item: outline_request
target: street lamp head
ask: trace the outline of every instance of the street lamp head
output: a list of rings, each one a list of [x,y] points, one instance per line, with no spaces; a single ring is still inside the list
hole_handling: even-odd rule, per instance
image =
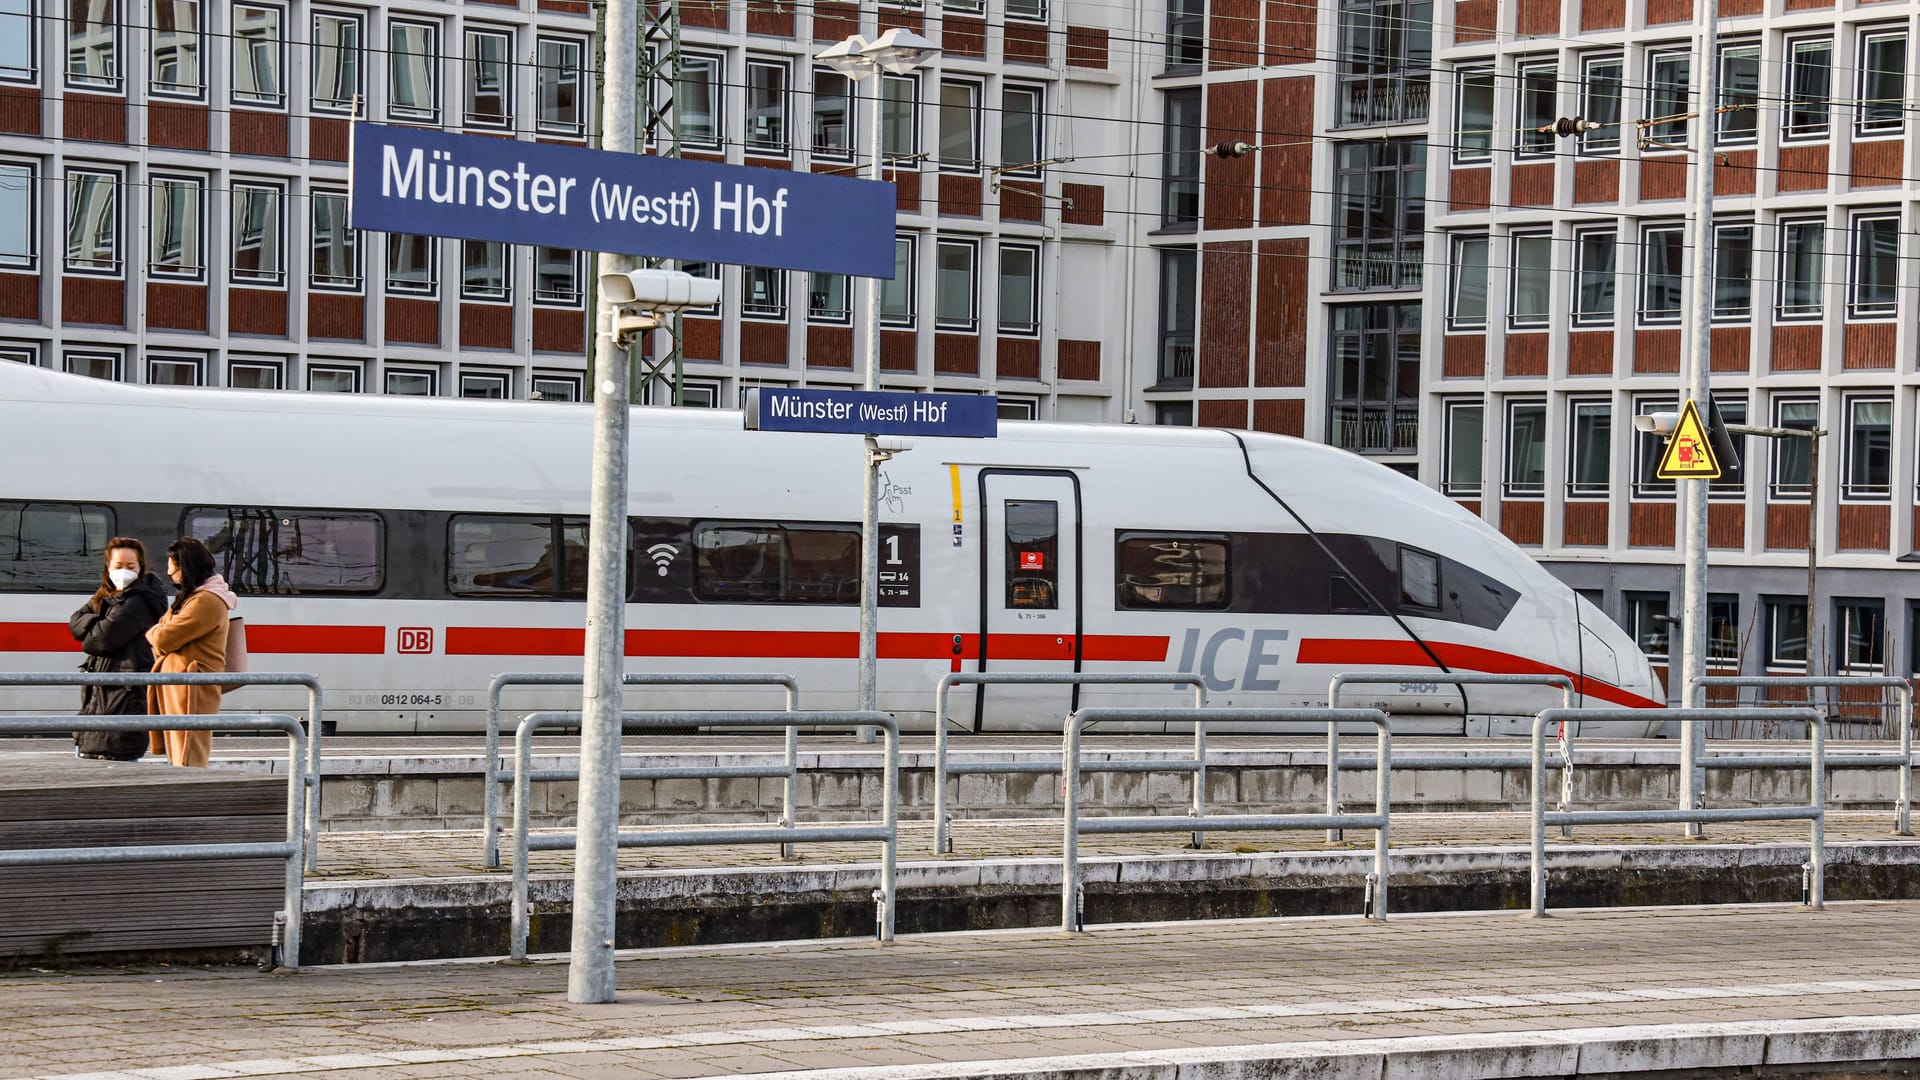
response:
[[[816,53],[815,59],[837,73],[857,81],[874,74],[874,62],[862,54],[870,45],[862,35],[855,34]]]
[[[905,74],[925,64],[939,54],[940,50],[932,41],[903,27],[896,27],[886,31],[861,49],[861,54],[882,70],[895,74]]]
[[[1678,414],[1674,412],[1656,412],[1633,416],[1634,429],[1640,432],[1664,436],[1671,436],[1678,423]]]

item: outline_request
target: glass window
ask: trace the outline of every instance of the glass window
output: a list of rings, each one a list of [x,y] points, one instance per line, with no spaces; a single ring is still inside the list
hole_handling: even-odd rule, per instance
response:
[[[586,570],[586,544],[574,541],[584,533],[577,525],[567,528],[563,537],[560,521],[546,516],[456,515],[449,524],[448,589],[455,596],[511,596],[548,598],[565,594],[570,578],[584,578]],[[484,382],[485,389],[494,389],[494,383]]]
[[[85,171],[69,167],[67,173],[66,270],[73,273],[118,274],[121,268],[119,237],[118,199],[120,178],[116,173]]]
[[[1039,283],[1039,248],[1003,243],[999,249],[998,326],[1000,332],[1029,335],[1038,333]]]
[[[580,254],[570,249],[535,247],[533,251],[534,289],[533,298],[536,304],[561,306],[579,306],[583,299]]]
[[[389,369],[385,374],[385,392],[389,394],[408,396],[434,396],[437,392],[437,373],[429,370]]]
[[[467,30],[466,35],[465,125],[472,127],[505,128],[512,126],[513,79],[510,32],[489,30]]]
[[[36,23],[31,0],[0,0],[0,81],[32,83],[37,80],[37,68],[35,63]]]
[[[203,382],[204,357],[150,356],[147,362],[147,384],[152,385],[198,387]]]
[[[335,393],[359,393],[361,370],[357,365],[333,365],[309,364],[307,371],[307,390],[312,392]]]
[[[1627,628],[1633,635],[1640,650],[1651,659],[1663,660],[1668,657],[1671,632],[1674,623],[1670,616],[1671,596],[1664,593],[1627,592],[1624,596],[1627,613]]]
[[[530,390],[530,400],[537,400],[562,402],[578,402],[582,400],[582,379],[578,376],[566,376],[549,373],[535,372],[531,379]]]
[[[69,3],[66,82],[69,87],[120,89],[122,76],[119,49],[119,0],[85,0],[79,3]]]
[[[311,195],[312,260],[310,266],[310,283],[314,288],[358,290],[361,283],[360,233],[347,224],[347,199],[345,193],[315,190]]]
[[[1037,166],[1025,167],[1042,160],[1043,90],[1033,87],[1005,86],[1002,92],[1001,125],[1001,164],[1008,173],[1019,175],[1036,175],[1040,171]]]
[[[1797,220],[1779,223],[1779,294],[1776,314],[1779,319],[1817,319],[1823,314],[1823,269],[1825,222],[1820,219]]]
[[[1445,494],[1456,497],[1479,497],[1482,493],[1485,406],[1478,400],[1468,401],[1448,401],[1445,406],[1445,434],[1442,489]]]
[[[740,603],[858,604],[860,589],[860,533],[852,525],[783,526],[769,523],[703,524],[694,527],[694,594],[701,600]]]
[[[1574,497],[1605,498],[1611,491],[1611,404],[1604,401],[1575,401],[1570,404],[1571,443],[1568,476],[1568,495]]]
[[[895,261],[894,276],[881,282],[881,314],[883,323],[899,326],[912,326],[916,318],[917,266],[915,238],[909,236],[897,236],[895,243]]]
[[[1551,304],[1551,286],[1552,238],[1546,234],[1516,234],[1511,237],[1511,254],[1509,300],[1509,324],[1517,327],[1543,326],[1547,323]]]
[[[1489,239],[1483,235],[1473,236],[1458,236],[1454,240],[1449,312],[1449,325],[1456,329],[1485,327],[1487,315],[1488,264]]]
[[[89,593],[99,585],[107,540],[116,534],[115,512],[101,505],[0,501],[0,591]]]
[[[1167,11],[1166,63],[1169,69],[1197,67],[1203,61],[1206,44],[1206,19],[1205,0],[1168,0]]]
[[[282,366],[279,362],[263,361],[243,361],[237,359],[229,362],[228,386],[232,388],[271,390],[279,389],[281,385]]]
[[[918,80],[912,76],[894,75],[882,75],[883,102],[881,119],[883,156],[890,158],[909,157],[918,152],[917,106],[918,102]]]
[[[1005,565],[1006,586],[1005,603],[1008,608],[1057,610],[1059,606],[1059,524],[1058,505],[1051,501],[1009,499],[1004,501]]]
[[[1841,598],[1834,601],[1835,639],[1837,647],[1836,669],[1843,672],[1879,672],[1883,670],[1887,632],[1883,602],[1879,600]]]
[[[1399,551],[1400,605],[1429,609],[1438,609],[1440,605],[1440,562],[1438,557],[1426,552],[1402,546]]]
[[[1491,68],[1459,69],[1456,78],[1456,109],[1455,160],[1463,163],[1489,160],[1493,141],[1494,121],[1495,77]]]
[[[1540,62],[1523,62],[1517,66],[1516,123],[1516,153],[1521,156],[1547,156],[1553,152],[1556,136],[1552,128],[1559,116],[1557,68],[1552,61]]]
[[[155,95],[199,99],[203,89],[203,75],[200,54],[201,26],[199,0],[152,0],[150,11],[153,21],[151,40],[151,93]]]
[[[978,110],[980,88],[976,83],[944,81],[940,84],[939,129],[939,162],[945,169],[976,170],[980,164]]]
[[[1767,615],[1768,645],[1767,667],[1798,670],[1806,667],[1808,630],[1807,621],[1807,607],[1804,598],[1765,598],[1764,603]]]
[[[1576,235],[1577,285],[1574,300],[1574,320],[1577,325],[1600,326],[1613,325],[1617,309],[1616,288],[1617,235],[1613,229],[1582,232]]]
[[[1338,289],[1413,289],[1422,285],[1424,265],[1425,138],[1384,140],[1378,139],[1341,143],[1336,168],[1336,222],[1334,228],[1334,287]]]
[[[1859,109],[1855,129],[1860,133],[1895,133],[1902,130],[1905,110],[1904,88],[1907,40],[1905,30],[1865,33],[1861,40]]]
[[[1667,437],[1636,430],[1634,442],[1633,497],[1638,498],[1672,498],[1675,492],[1675,481],[1658,477],[1657,472],[1666,448]],[[1656,398],[1637,398],[1634,404],[1634,415],[1644,416],[1664,412],[1677,413],[1679,406],[1675,400]]]
[[[1899,268],[1899,215],[1891,214],[1856,216],[1853,222],[1853,247],[1849,288],[1849,316],[1892,316],[1896,309]]]
[[[1417,302],[1333,306],[1331,341],[1332,359],[1329,443],[1355,452],[1386,454],[1412,453],[1418,450],[1418,414],[1421,389],[1420,306]]]
[[[849,277],[843,274],[816,272],[809,273],[809,301],[808,316],[810,320],[821,322],[845,323],[850,321],[849,291]]]
[[[394,22],[389,24],[388,57],[389,70],[388,115],[393,118],[437,120],[439,113],[438,81],[439,55],[439,28],[435,25]]]
[[[0,162],[0,267],[31,270],[37,266],[37,217],[35,212],[37,187],[35,171],[30,165]]]
[[[1645,324],[1674,323],[1680,320],[1685,268],[1684,230],[1678,226],[1648,227],[1643,233],[1642,267],[1639,320]]]
[[[282,79],[283,13],[279,8],[261,5],[239,4],[232,8],[233,29],[232,50],[232,99],[234,103],[274,107],[285,105],[285,93]]]
[[[974,242],[941,239],[936,246],[936,294],[935,321],[938,328],[971,331],[977,328],[976,297],[976,267],[978,247]]]
[[[1116,607],[1121,610],[1216,610],[1226,608],[1231,601],[1230,584],[1229,543],[1224,538],[1121,533],[1116,538]]]
[[[1753,226],[1749,223],[1715,225],[1713,319],[1746,321],[1750,318],[1752,307],[1753,253]]]
[[[1156,385],[1171,386],[1191,386],[1194,373],[1197,294],[1197,252],[1192,248],[1162,248],[1159,252],[1160,271],[1159,280],[1160,354]]]
[[[351,112],[356,94],[361,93],[363,22],[360,16],[317,11],[313,16],[312,69],[312,105],[317,112]]]
[[[1338,125],[1374,125],[1425,120],[1428,114],[1433,3],[1429,0],[1340,0],[1338,74]]]
[[[463,240],[461,244],[462,256],[461,295],[463,299],[505,301],[511,298],[511,279],[507,270],[511,260],[511,246],[495,241]]]
[[[1724,668],[1738,661],[1740,653],[1738,597],[1711,594],[1708,603],[1708,661]]]
[[[1682,149],[1688,138],[1689,125],[1686,119],[1664,119],[1692,113],[1690,92],[1692,88],[1691,55],[1683,51],[1653,53],[1649,58],[1649,82],[1647,94],[1647,116],[1662,121],[1649,124],[1644,130],[1647,139],[1663,144],[1664,149]]]
[[[1787,138],[1824,139],[1829,135],[1833,53],[1833,40],[1829,37],[1792,40],[1788,44],[1786,83],[1788,99],[1784,117],[1783,135]]]
[[[232,186],[233,216],[232,226],[231,279],[236,282],[279,283],[283,280],[283,192],[277,187],[235,181]]]
[[[1588,58],[1583,62],[1581,93],[1581,117],[1601,126],[1579,135],[1581,152],[1597,154],[1618,152],[1621,139],[1621,117],[1624,76],[1624,62],[1618,56]]]
[[[303,594],[368,593],[380,591],[383,579],[384,527],[380,515],[366,512],[311,510],[287,510],[259,507],[197,508],[186,511],[183,532],[204,541],[214,556],[216,567],[235,591],[242,594]]]
[[[536,127],[539,131],[564,134],[581,134],[584,130],[581,90],[583,83],[583,45],[579,40],[542,37],[537,41],[537,62],[535,68]]]
[[[68,373],[108,381],[122,381],[122,356],[117,352],[106,352],[86,350],[72,350],[64,353],[64,370]]]
[[[758,267],[742,267],[743,296],[742,301],[742,314],[752,317],[783,320],[786,316],[786,270]]]
[[[1508,496],[1523,497],[1539,497],[1545,494],[1546,425],[1547,413],[1545,403],[1537,401],[1517,401],[1509,404],[1505,491]]]
[[[1891,430],[1892,402],[1890,398],[1855,397],[1846,400],[1847,420],[1844,493],[1847,498],[1883,501],[1889,497],[1891,474]]]
[[[1720,47],[1720,111],[1716,111],[1716,140],[1719,144],[1730,145],[1749,143],[1756,139],[1758,125],[1760,46],[1756,43],[1742,43]]]
[[[816,68],[813,73],[812,148],[816,156],[843,159],[851,157],[852,149],[853,103],[848,91],[849,81],[844,75]]]
[[[204,271],[202,252],[202,218],[205,186],[203,181],[196,178],[156,175],[150,177],[149,192],[150,205],[148,271],[155,276],[198,280]]]
[[[1712,497],[1731,500],[1745,497],[1745,457],[1756,443],[1746,436],[1731,436],[1737,452],[1729,459],[1724,458],[1719,462],[1722,472],[1720,477],[1710,481],[1709,488]],[[1717,393],[1709,395],[1711,400],[1720,411],[1722,420],[1729,425],[1746,425],[1748,418],[1748,405],[1744,397],[1732,398]]]
[[[1776,496],[1807,496],[1811,482],[1811,438],[1781,438],[1771,439],[1773,460],[1772,493]],[[1819,402],[1814,399],[1774,399],[1774,427],[1812,431],[1819,427]]]
[[[1201,142],[1204,136],[1201,115],[1201,94],[1197,88],[1165,92],[1163,137],[1161,224],[1163,228],[1196,224],[1199,218]]]
[[[686,145],[714,148],[721,145],[722,119],[721,61],[717,57],[683,54],[680,61],[674,86],[672,103],[679,140]]]
[[[748,61],[747,67],[747,122],[746,143],[749,150],[784,155],[788,150],[788,121],[787,66],[782,63]]]
[[[1034,21],[1045,21],[1047,8],[1045,0],[1006,0],[1005,9],[1007,18]]]
[[[509,377],[506,373],[484,372],[462,372],[460,376],[460,397],[465,398],[501,400],[509,396]]]
[[[438,295],[437,271],[438,245],[436,238],[409,234],[387,234],[387,270],[386,289],[391,294]]]

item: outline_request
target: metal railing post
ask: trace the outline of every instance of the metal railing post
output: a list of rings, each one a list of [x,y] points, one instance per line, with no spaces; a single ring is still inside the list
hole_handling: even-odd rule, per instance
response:
[[[1531,854],[1529,876],[1531,904],[1530,914],[1535,917],[1546,917],[1545,826],[1545,722],[1544,713],[1532,724],[1530,734],[1531,766],[1529,834]]]
[[[1816,910],[1823,909],[1825,857],[1824,848],[1824,810],[1827,804],[1827,782],[1826,761],[1827,719],[1817,716],[1809,726],[1812,745],[1812,754],[1810,784],[1811,804],[1822,811],[1810,820],[1810,853],[1811,877],[1807,907]]]
[[[1390,875],[1390,807],[1392,759],[1392,735],[1390,726],[1383,715],[1377,726],[1376,753],[1379,764],[1376,774],[1376,789],[1374,813],[1381,819],[1376,831],[1374,861],[1376,884],[1373,918],[1383,922],[1388,918],[1388,899]]]
[[[891,943],[894,939],[898,903],[897,890],[897,841],[899,798],[899,769],[900,735],[896,724],[889,724],[882,729],[885,737],[885,767],[883,799],[883,827],[890,838],[883,844],[882,863],[882,877],[883,903],[880,938],[883,943]],[[789,727],[789,733],[797,729]]]
[[[523,717],[516,728],[513,800],[512,906],[511,959],[526,960],[530,925],[529,866],[531,739],[533,716]]]
[[[1191,812],[1196,819],[1206,814],[1206,767],[1207,753],[1206,722],[1197,719],[1194,724],[1194,767]],[[1197,850],[1204,847],[1206,833],[1196,830],[1191,837],[1191,847]]]
[[[1066,729],[1061,766],[1063,814],[1063,840],[1061,930],[1067,933],[1077,932],[1082,928],[1077,925],[1079,879],[1078,860],[1079,810],[1079,786],[1081,743],[1081,715],[1076,711],[1065,718]]]

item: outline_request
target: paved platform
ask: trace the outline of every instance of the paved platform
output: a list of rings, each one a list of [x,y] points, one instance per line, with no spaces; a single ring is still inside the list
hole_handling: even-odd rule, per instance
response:
[[[565,963],[453,963],[321,969],[266,975],[247,969],[15,970],[0,977],[0,1076],[111,1080],[339,1074],[374,1080],[491,1075],[578,1077],[808,1076],[812,1080],[925,1080],[945,1076],[1268,1077],[1561,1076],[1784,1066],[1800,1061],[1913,1062],[1920,1047],[1920,903],[1858,903],[1813,912],[1778,906],[1565,912],[1541,921],[1505,914],[1241,921],[1098,928],[1089,933],[1005,932],[917,936],[889,946],[843,941],[648,951],[619,961],[617,1003],[587,1006],[565,1002]]]

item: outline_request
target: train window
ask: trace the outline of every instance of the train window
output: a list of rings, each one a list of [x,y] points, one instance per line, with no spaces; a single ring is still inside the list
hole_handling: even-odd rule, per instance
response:
[[[104,560],[104,545],[115,533],[114,511],[104,506],[83,504],[0,502],[0,591],[92,592],[99,586]]]
[[[565,598],[584,599],[587,594],[589,563],[589,522],[581,519],[563,519],[560,526],[561,536],[561,580],[560,595]]]
[[[754,603],[854,604],[859,601],[861,563],[859,530],[855,526],[751,524],[701,524],[694,528],[694,593],[701,600]]]
[[[1004,503],[1006,559],[1006,605],[1010,608],[1035,609],[1058,609],[1058,506],[1054,501],[1008,500]]]
[[[313,594],[378,592],[383,582],[384,531],[381,516],[370,512],[286,510],[250,507],[216,508],[190,508],[184,516],[183,533],[203,540],[215,557],[216,568],[235,591],[245,594]]]
[[[1400,592],[1402,604],[1423,609],[1438,609],[1440,605],[1440,567],[1438,558],[1429,553],[1401,546],[1399,553]]]
[[[458,596],[553,596],[559,575],[553,541],[553,525],[551,517],[461,516],[452,519],[449,534],[449,591]]]
[[[1163,535],[1122,534],[1116,540],[1116,607],[1121,610],[1196,609],[1209,610],[1226,608],[1230,601],[1229,543],[1223,538]]]
[[[1329,577],[1329,614],[1366,614],[1371,610],[1366,596],[1347,575],[1335,573]]]

